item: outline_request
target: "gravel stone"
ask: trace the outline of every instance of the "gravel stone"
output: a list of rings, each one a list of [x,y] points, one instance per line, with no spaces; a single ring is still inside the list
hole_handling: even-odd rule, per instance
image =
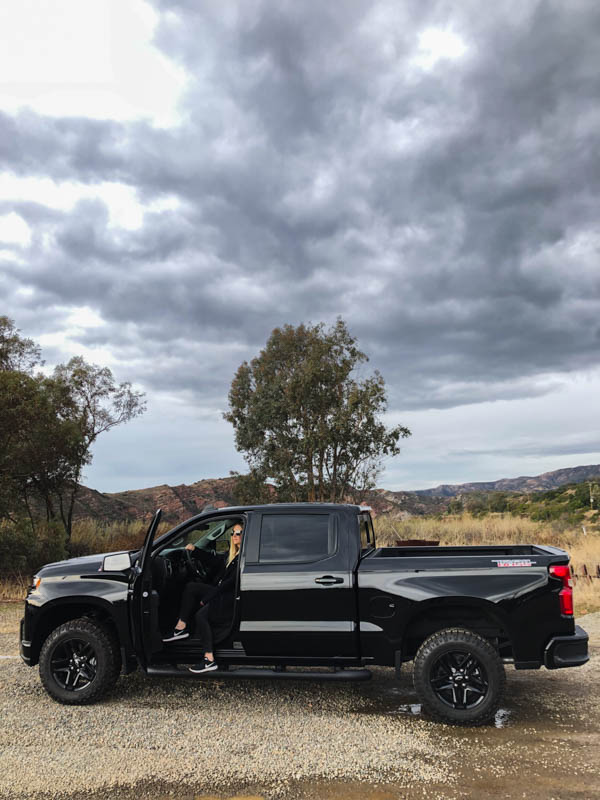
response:
[[[82,707],[61,706],[50,699],[41,686],[37,668],[27,668],[16,656],[15,635],[0,634],[0,654],[14,657],[0,659],[0,793],[2,800],[95,797],[224,797],[239,792],[258,797],[376,797],[466,797],[465,774],[470,782],[501,780],[521,770],[527,755],[548,774],[562,769],[585,786],[597,784],[600,735],[597,690],[600,656],[581,669],[520,673],[508,668],[507,705],[494,728],[464,729],[440,725],[422,718],[408,668],[399,684],[390,669],[374,668],[372,682],[349,684],[199,679],[150,678],[140,673],[121,677],[115,690],[99,704]],[[595,653],[600,642],[600,614],[588,615],[583,623],[592,635]],[[594,696],[596,713],[583,720],[576,703],[590,700]],[[397,787],[411,789],[405,796]],[[573,746],[581,758],[574,758]]]

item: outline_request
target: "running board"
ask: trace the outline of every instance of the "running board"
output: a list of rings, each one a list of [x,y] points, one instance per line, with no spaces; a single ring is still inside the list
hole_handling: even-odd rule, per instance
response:
[[[283,679],[294,680],[344,681],[365,681],[371,679],[372,673],[366,669],[341,669],[331,672],[307,671],[291,671],[279,669],[261,668],[239,668],[219,669],[201,673],[194,673],[185,667],[181,668],[170,666],[151,666],[146,669],[147,675],[175,677],[210,678],[227,679],[231,678],[258,679],[263,678],[279,680]]]

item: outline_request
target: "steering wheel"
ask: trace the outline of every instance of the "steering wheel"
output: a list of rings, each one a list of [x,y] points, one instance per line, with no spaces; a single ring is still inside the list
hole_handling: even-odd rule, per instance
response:
[[[210,568],[216,558],[216,554],[209,550],[205,550],[201,548],[196,548],[192,551],[186,549],[182,550],[185,555],[184,563],[193,577],[198,577],[202,580],[206,580]],[[192,557],[192,553],[196,553],[195,557]]]

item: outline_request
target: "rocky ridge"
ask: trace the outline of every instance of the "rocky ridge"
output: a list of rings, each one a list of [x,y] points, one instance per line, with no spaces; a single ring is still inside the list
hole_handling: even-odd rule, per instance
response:
[[[157,508],[162,508],[164,521],[173,523],[197,514],[207,505],[221,507],[237,505],[235,477],[201,480],[188,485],[171,486],[164,484],[158,486],[115,493],[104,493],[82,486],[76,503],[75,518],[92,518],[105,523],[147,520]],[[600,478],[600,464],[559,470],[534,477],[525,477],[495,481],[440,486],[433,489],[421,490],[413,492],[376,489],[365,494],[361,502],[371,507],[375,515],[388,515],[401,519],[416,515],[444,513],[453,497],[472,492],[504,491],[525,493],[548,490],[567,484]]]
[[[482,492],[497,491],[527,493],[551,490],[570,483],[579,483],[600,478],[600,464],[561,469],[549,472],[536,476],[523,476],[511,479],[503,479],[487,482],[475,482],[456,485],[442,485],[429,489],[414,491],[419,497],[452,497],[471,492]]]

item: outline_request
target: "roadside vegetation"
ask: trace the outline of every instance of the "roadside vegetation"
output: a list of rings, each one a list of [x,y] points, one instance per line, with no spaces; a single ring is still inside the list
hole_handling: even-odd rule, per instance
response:
[[[585,482],[567,484],[551,490],[526,494],[511,492],[471,492],[452,499],[448,505],[448,514],[460,514],[465,511],[476,517],[484,516],[489,513],[506,513],[529,518],[533,521],[557,523],[559,529],[584,525],[600,527],[600,484],[596,481],[583,481]]]
[[[20,525],[5,521],[0,523],[0,601],[17,599],[24,597],[32,576],[44,564],[72,557],[125,550],[133,550],[141,547],[147,528],[146,522],[121,522],[105,525],[91,519],[74,520],[68,556],[66,549],[65,532],[60,525],[51,523],[39,524],[34,533],[28,525]],[[159,526],[159,536],[171,527],[167,522]]]

